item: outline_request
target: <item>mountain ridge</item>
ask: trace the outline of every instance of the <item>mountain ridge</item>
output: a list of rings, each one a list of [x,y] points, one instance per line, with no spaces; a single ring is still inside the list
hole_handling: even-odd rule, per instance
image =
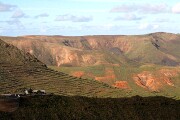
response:
[[[155,33],[151,34],[144,35],[120,36],[117,35],[113,36],[110,35],[106,36],[79,36],[75,37],[67,36],[30,36],[30,38],[26,36],[17,37],[9,38],[4,38],[5,41],[10,43],[16,46],[23,51],[28,52],[34,55],[39,59],[45,63],[49,65],[54,65],[59,66],[63,65],[80,66],[86,66],[94,64],[95,65],[101,63],[111,63],[105,58],[106,54],[109,54],[117,56],[125,61],[127,61],[123,59],[128,59],[131,61],[135,61],[145,63],[150,63],[164,65],[174,66],[179,65],[180,61],[179,62],[180,56],[176,53],[180,51],[178,48],[179,46],[171,48],[180,39],[179,35],[167,33]],[[61,54],[57,53],[62,50]],[[167,36],[167,39],[163,38]],[[122,62],[118,61],[114,63]],[[169,46],[166,45],[169,44]]]

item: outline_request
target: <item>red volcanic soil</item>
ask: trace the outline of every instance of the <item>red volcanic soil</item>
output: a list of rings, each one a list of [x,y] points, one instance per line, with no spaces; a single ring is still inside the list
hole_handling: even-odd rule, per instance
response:
[[[113,86],[114,87],[122,89],[131,89],[128,84],[127,81],[117,81],[114,79],[116,78],[115,74],[113,70],[109,68],[106,68],[105,73],[105,75],[100,77],[98,77],[90,73],[86,73],[83,71],[77,71],[72,73],[71,75],[77,77],[81,77],[85,75],[93,78],[98,81],[104,82]],[[116,82],[114,83],[115,80]]]
[[[78,77],[89,76],[90,78],[94,78],[95,80],[103,82],[108,83],[111,81],[114,81],[116,77],[113,70],[112,69],[108,69],[108,67],[105,71],[105,75],[100,77],[98,77],[94,75],[91,73],[86,73],[83,71],[76,71],[71,73],[72,76]]]
[[[113,86],[117,88],[126,89],[130,89],[130,88],[127,81],[116,81],[114,85]]]
[[[77,77],[81,77],[85,74],[84,73],[83,71],[75,71],[77,72],[73,72],[72,75],[72,76]]]
[[[5,98],[0,98],[0,111],[5,112],[12,112],[16,110],[19,106],[19,103],[17,99]]]
[[[162,69],[154,72],[156,73],[154,75],[153,73],[148,71],[144,71],[134,76],[133,78],[135,81],[135,82],[137,85],[147,89],[151,91],[157,91],[157,92],[161,90],[162,87],[166,85],[170,86],[174,86],[173,81],[172,83],[171,78],[175,77],[177,76],[179,71],[177,70],[166,69]]]

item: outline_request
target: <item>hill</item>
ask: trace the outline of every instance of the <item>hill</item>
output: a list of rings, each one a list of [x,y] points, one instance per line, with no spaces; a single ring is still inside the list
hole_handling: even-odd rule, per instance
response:
[[[40,60],[48,65],[65,66],[83,66],[105,64],[116,64],[116,65],[129,62],[148,63],[162,65],[174,66],[179,65],[180,61],[180,41],[179,43],[180,38],[180,34],[162,33],[151,33],[153,34],[141,35],[125,36],[121,35],[111,36],[107,36],[103,35],[99,36],[76,36],[78,37],[70,36],[31,36],[9,37],[0,37],[4,40],[16,46],[23,51],[28,52],[36,56]]]
[[[0,94],[9,93],[21,93],[25,88],[42,89],[46,90],[48,94],[49,93],[52,93],[60,95],[73,95],[88,96],[107,97],[109,96],[114,97],[127,95],[125,91],[116,89],[108,85],[101,82],[95,81],[96,80],[83,79],[76,77],[71,76],[62,72],[55,71],[51,69],[47,68],[48,67],[33,56],[27,53],[25,53],[12,45],[8,44],[1,40],[0,41],[0,85]]]
[[[180,101],[169,98],[163,97],[145,97],[145,98],[137,96],[129,98],[92,98],[73,96],[75,97],[59,96],[30,96],[28,97],[24,97],[20,98],[19,103],[19,108],[15,111],[11,113],[0,112],[0,118],[4,120],[11,120],[9,119],[18,120],[22,119],[27,120],[60,120],[58,119],[65,120],[75,119],[78,120],[106,120],[110,119],[115,120],[180,120]]]
[[[180,34],[164,33],[160,32],[144,35],[134,35],[130,36],[120,35],[110,35],[88,36],[37,36],[33,35],[29,36],[9,37],[0,37],[5,41],[9,43],[14,45],[23,51],[31,54],[35,56],[40,60],[47,64],[49,68],[62,72],[67,73],[75,77],[88,78],[94,79],[98,81],[103,82],[111,86],[128,91],[133,92],[133,94],[151,94],[151,92],[156,92],[160,93],[165,96],[180,96],[179,89],[180,91],[180,66],[179,68],[180,58],[179,54],[180,52]]]

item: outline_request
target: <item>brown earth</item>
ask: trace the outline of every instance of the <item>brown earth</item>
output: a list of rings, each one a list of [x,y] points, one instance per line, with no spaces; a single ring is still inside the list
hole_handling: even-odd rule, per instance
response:
[[[78,37],[72,36],[30,36],[8,37],[0,37],[5,41],[15,46],[24,51],[36,56],[41,61],[48,65],[65,66],[87,66],[103,64],[112,64],[117,65],[130,62],[128,61],[135,61],[143,63],[151,63],[156,64],[167,65],[172,66],[179,65],[180,61],[180,57],[178,53],[180,50],[179,43],[180,37],[178,34],[164,33],[152,33],[154,34],[140,35],[127,36],[119,35],[114,35],[84,36],[76,36]]]
[[[113,96],[113,95],[112,91],[117,92],[119,96],[124,95],[125,91],[119,91],[116,89],[106,84],[88,79],[73,77],[66,73],[55,71],[49,68],[32,55],[31,55],[27,53],[27,54],[20,50],[16,47],[5,42],[1,40],[0,41],[0,94],[6,94],[10,93],[11,94],[16,93],[20,94],[23,93],[24,89],[28,89],[30,88],[38,90],[46,90],[47,93],[52,93],[57,95],[74,96],[90,96],[88,97],[95,96],[102,97],[107,95],[108,96]],[[7,110],[8,106],[13,106],[12,102],[7,102],[1,101],[1,109],[5,111]]]
[[[81,77],[85,74],[84,73],[83,71],[75,71],[77,72],[73,72],[71,75],[75,77]]]
[[[130,88],[127,81],[117,81],[115,79],[116,77],[113,70],[108,68],[104,71],[106,71],[104,76],[100,77],[96,76],[91,73],[85,73],[84,71],[80,71],[72,72],[72,74],[70,75],[77,77],[90,76],[88,77],[95,78],[95,80],[103,82],[108,83],[114,87],[122,89],[130,89]],[[115,83],[112,82],[114,82],[115,80]],[[112,84],[109,83],[114,83]]]
[[[174,77],[176,77],[179,73],[179,71],[178,70],[170,69],[162,69],[155,72],[155,73],[147,71],[144,71],[134,76],[133,78],[135,81],[135,82],[137,85],[142,87],[151,91],[154,91],[159,92],[163,86],[167,85],[169,86],[173,86],[171,87],[175,86],[171,79]]]
[[[116,81],[114,85],[113,86],[117,88],[124,89],[131,89],[129,86],[127,81]]]
[[[87,36],[30,36],[8,37],[0,37],[2,39],[10,44],[12,44],[23,51],[36,57],[44,63],[48,65],[62,67],[60,66],[71,67],[78,66],[82,67],[99,65],[103,65],[113,67],[120,67],[123,65],[137,65],[152,64],[166,66],[176,66],[180,65],[180,34],[164,33],[160,32],[144,35],[134,35],[130,36],[120,35],[109,35]],[[134,81],[135,80],[136,84],[151,91],[160,91],[163,86],[176,86],[171,79],[178,74],[179,76],[179,72],[175,71],[167,70],[170,68],[153,72],[149,71],[145,71],[140,73],[133,76]],[[100,76],[96,76],[89,73],[83,73],[82,71],[78,71],[74,73],[68,72],[77,77],[84,76],[90,76],[90,78],[94,78],[95,80],[104,82],[110,85],[116,85],[116,81],[121,79],[116,76],[113,70],[107,68],[104,75]],[[6,55],[12,54],[13,57],[13,51],[8,51]],[[5,56],[2,60],[6,60]],[[15,62],[19,62],[18,58]],[[5,48],[8,46],[4,46]]]

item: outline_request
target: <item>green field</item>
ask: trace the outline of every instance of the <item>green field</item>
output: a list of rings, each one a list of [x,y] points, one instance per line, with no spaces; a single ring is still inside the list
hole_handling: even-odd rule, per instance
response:
[[[159,65],[147,65],[133,66],[129,65],[115,66],[98,65],[98,66],[79,67],[65,67],[47,66],[50,68],[55,70],[64,72],[70,74],[77,71],[84,71],[85,74],[81,77],[84,78],[89,78],[88,73],[90,73],[94,75],[94,76],[98,76],[100,77],[104,76],[106,72],[105,70],[106,68],[111,69],[112,69],[115,75],[115,81],[121,80],[126,81],[127,81],[129,85],[132,89],[128,92],[132,92],[130,93],[136,95],[149,96],[160,95],[170,97],[174,97],[178,99],[180,98],[180,92],[179,94],[180,88],[179,84],[180,76],[180,75],[176,76],[171,79],[174,84],[176,85],[175,87],[171,87],[166,85],[162,88],[160,92],[156,92],[156,93],[146,90],[143,88],[142,88],[136,84],[135,83],[133,79],[133,75],[136,74],[140,73],[144,71],[148,71],[155,75],[156,75],[158,70],[165,69],[180,69],[176,67],[163,66]],[[112,85],[111,82],[107,82],[107,84]],[[92,77],[93,80],[96,77]],[[111,79],[108,80],[111,81]]]

